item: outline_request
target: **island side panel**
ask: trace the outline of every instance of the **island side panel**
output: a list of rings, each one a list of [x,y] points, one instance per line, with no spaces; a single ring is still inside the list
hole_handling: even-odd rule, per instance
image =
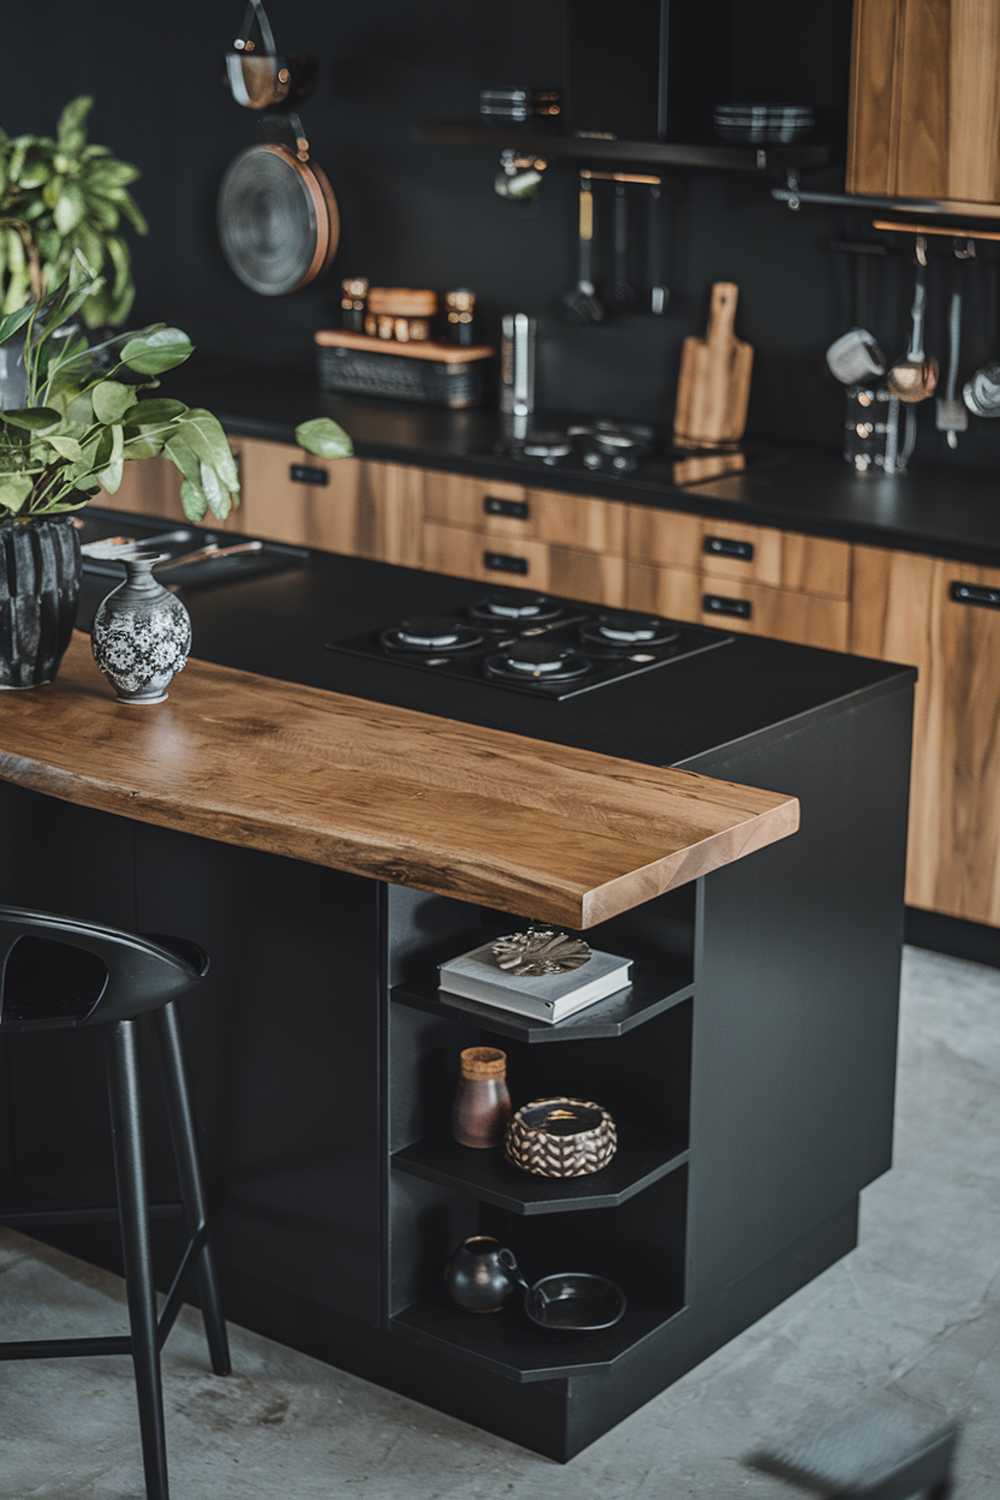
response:
[[[796,837],[716,873],[702,883],[695,974],[696,996],[692,1092],[692,1174],[689,1299],[693,1308],[726,1294],[733,1284],[854,1202],[861,1189],[891,1166],[913,689],[909,685],[804,724],[786,726],[697,768],[795,792],[802,802],[801,830]]]

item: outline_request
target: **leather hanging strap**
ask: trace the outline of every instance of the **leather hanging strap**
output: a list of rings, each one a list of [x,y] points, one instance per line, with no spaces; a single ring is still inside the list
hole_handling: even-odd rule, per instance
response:
[[[242,34],[239,40],[243,43],[241,50],[261,53],[267,56],[277,56],[277,51],[273,32],[262,0],[248,0],[242,27]],[[260,37],[260,48],[253,42],[252,35],[255,25]]]

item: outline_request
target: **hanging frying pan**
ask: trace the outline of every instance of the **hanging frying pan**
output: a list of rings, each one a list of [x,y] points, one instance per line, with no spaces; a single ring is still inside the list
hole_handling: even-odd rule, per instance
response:
[[[336,199],[326,173],[309,159],[309,145],[297,115],[289,112],[286,117],[295,147],[270,141],[246,149],[234,160],[224,175],[218,199],[218,226],[224,256],[234,273],[247,287],[261,295],[279,296],[301,289],[322,274],[334,258],[340,239],[340,218]],[[261,0],[250,0],[244,21],[244,32],[227,58],[227,79],[235,101],[252,110],[286,110],[309,89],[315,69],[300,69],[301,59],[279,57]],[[255,24],[261,38],[258,46],[251,34]]]
[[[224,175],[218,202],[218,223],[223,252],[232,270],[247,287],[261,295],[278,296],[298,290],[317,278],[331,264],[339,244],[340,220],[336,199],[326,174],[304,156],[281,144],[268,143],[251,147],[237,156]]]

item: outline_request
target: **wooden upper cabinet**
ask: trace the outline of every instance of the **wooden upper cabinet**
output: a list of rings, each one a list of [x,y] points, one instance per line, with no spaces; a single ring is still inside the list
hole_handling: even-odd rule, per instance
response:
[[[918,667],[911,790],[907,898],[910,905],[1000,927],[1000,571],[911,554],[861,547],[855,548],[852,647],[858,653]]]
[[[353,459],[321,460],[292,445],[246,439],[240,444],[243,497],[241,526],[250,533],[288,543],[419,567],[423,513],[423,474],[419,469]]]
[[[995,0],[855,0],[849,145],[846,184],[849,192],[898,197],[923,197],[972,204],[1000,204],[1000,4]]]

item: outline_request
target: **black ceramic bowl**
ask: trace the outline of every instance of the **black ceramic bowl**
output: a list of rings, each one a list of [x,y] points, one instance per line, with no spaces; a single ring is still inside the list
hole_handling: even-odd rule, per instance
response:
[[[617,1284],[607,1278],[587,1273],[558,1273],[541,1278],[525,1294],[524,1305],[527,1316],[540,1327],[554,1331],[598,1331],[615,1326],[624,1315],[627,1305],[625,1294]]]

